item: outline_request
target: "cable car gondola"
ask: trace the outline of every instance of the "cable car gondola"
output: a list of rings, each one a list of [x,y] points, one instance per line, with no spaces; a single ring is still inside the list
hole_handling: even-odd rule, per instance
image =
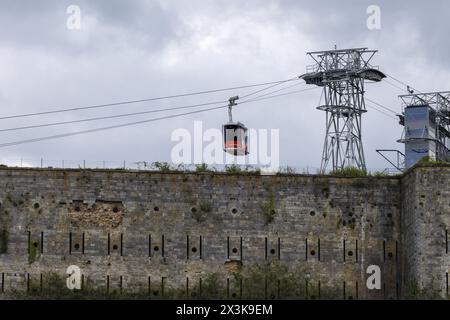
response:
[[[244,156],[249,154],[248,145],[248,130],[245,125],[239,122],[233,122],[232,117],[232,107],[238,104],[235,102],[240,98],[237,96],[229,99],[228,111],[229,117],[229,122],[223,125],[223,150],[226,152],[235,156]]]

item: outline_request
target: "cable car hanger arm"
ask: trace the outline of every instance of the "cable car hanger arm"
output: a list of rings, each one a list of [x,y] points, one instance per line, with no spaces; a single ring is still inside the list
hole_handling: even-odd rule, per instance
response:
[[[230,124],[232,121],[232,107],[237,105],[236,100],[240,99],[239,98],[239,96],[229,97],[228,111],[229,119]]]

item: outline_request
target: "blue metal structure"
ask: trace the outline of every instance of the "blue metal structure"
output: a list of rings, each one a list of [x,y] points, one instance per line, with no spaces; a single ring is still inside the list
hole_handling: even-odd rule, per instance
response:
[[[431,160],[445,162],[450,161],[450,92],[434,92],[436,93],[413,94],[400,96],[404,103],[404,109],[403,114],[400,118],[400,123],[405,127],[402,138],[398,141],[405,144],[406,168],[411,167],[422,159],[426,157]]]

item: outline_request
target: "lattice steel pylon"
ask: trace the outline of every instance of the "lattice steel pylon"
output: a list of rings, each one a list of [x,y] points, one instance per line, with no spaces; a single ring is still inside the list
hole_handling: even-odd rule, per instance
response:
[[[364,97],[366,81],[378,82],[387,77],[375,67],[369,63],[377,51],[364,48],[354,48],[350,49],[338,49],[327,51],[311,52],[307,53],[316,63],[307,67],[307,73],[302,76],[306,83],[323,87],[324,104],[316,108],[326,112],[326,132],[320,172],[325,173],[331,163],[332,170],[342,169],[348,167],[354,167],[359,169],[366,170],[366,165],[362,140],[362,114],[367,112]]]

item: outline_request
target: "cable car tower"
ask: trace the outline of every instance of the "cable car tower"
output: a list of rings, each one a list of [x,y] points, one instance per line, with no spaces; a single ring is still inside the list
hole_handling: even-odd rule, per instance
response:
[[[338,49],[327,51],[311,52],[307,53],[316,63],[307,67],[307,73],[300,77],[305,80],[306,84],[312,84],[323,88],[324,104],[316,108],[326,112],[326,133],[321,165],[321,173],[325,172],[331,163],[332,170],[342,169],[348,167],[355,167],[366,171],[366,165],[362,141],[362,114],[366,112],[364,96],[365,91],[364,87],[365,81],[378,82],[387,76],[369,63],[377,51],[364,48],[354,48],[350,49]]]

